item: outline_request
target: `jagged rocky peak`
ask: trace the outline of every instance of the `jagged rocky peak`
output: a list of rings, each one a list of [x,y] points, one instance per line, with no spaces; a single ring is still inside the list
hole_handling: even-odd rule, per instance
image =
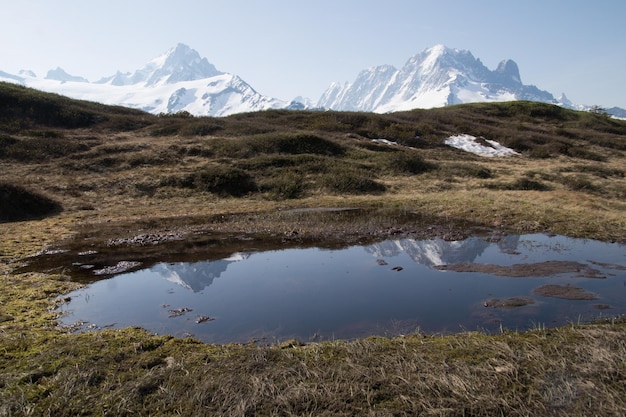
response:
[[[566,93],[562,93],[557,99],[557,101],[563,105],[568,107],[573,106],[573,102],[564,94]]]
[[[180,43],[175,47],[170,49],[163,54],[151,60],[142,68],[137,70],[133,73],[123,73],[118,71],[115,75],[101,79],[98,83],[115,85],[120,86],[124,85],[145,84],[145,86],[152,86],[158,84],[172,84],[183,81],[193,81],[212,77],[224,74],[223,72],[217,70],[213,64],[209,63],[207,59],[200,56],[199,53],[185,44]]]
[[[441,45],[435,45],[410,58],[407,64],[420,64],[424,70],[432,70],[437,67],[464,66],[472,66],[477,64],[482,65],[482,63],[472,55],[470,51],[451,48]]]
[[[27,76],[32,78],[36,78],[36,76],[35,71],[22,69],[17,73],[21,76]]]
[[[88,82],[88,80],[82,77],[78,76],[74,76],[69,74],[59,67],[56,68],[56,69],[48,71],[45,79],[54,80],[64,82]]]
[[[554,102],[552,95],[533,86],[522,85],[519,69],[513,60],[505,60],[493,71],[488,68],[468,50],[453,49],[442,45],[435,45],[411,57],[402,69],[396,70],[391,67],[380,66],[361,72],[354,82],[341,85],[335,83],[324,93],[318,102],[318,106],[336,110],[369,111],[382,113],[420,108],[429,108],[471,102],[526,100]],[[381,71],[386,67],[389,71]]]
[[[184,44],[180,43],[177,46],[169,50],[163,55],[152,61],[147,65],[154,64],[155,68],[147,82],[150,84],[158,82],[165,78],[167,83],[172,83],[182,81],[191,81],[199,79],[208,78],[223,74],[214,67],[206,58],[202,58],[197,51]]]
[[[518,84],[522,84],[518,66],[512,59],[507,59],[500,62],[495,72],[497,74],[509,80],[511,80]]]

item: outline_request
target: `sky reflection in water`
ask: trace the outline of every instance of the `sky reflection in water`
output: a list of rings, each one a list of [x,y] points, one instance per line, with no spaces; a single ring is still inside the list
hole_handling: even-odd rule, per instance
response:
[[[509,235],[493,243],[481,236],[454,242],[439,240],[391,240],[368,246],[355,246],[339,250],[312,248],[234,254],[230,258],[214,261],[187,263],[160,263],[145,269],[96,282],[71,294],[71,302],[61,307],[66,313],[61,322],[68,325],[80,321],[95,328],[141,326],[153,332],[178,336],[192,335],[206,342],[246,342],[252,339],[274,342],[296,338],[302,341],[357,338],[372,335],[398,335],[420,330],[428,332],[455,332],[465,330],[497,331],[500,327],[523,330],[540,325],[552,326],[626,313],[626,246],[595,241],[536,235]],[[550,260],[568,260],[580,262],[601,272],[603,279],[579,277],[571,273],[542,277],[514,278],[486,274],[437,270],[434,266],[464,262],[504,265],[544,262]],[[588,301],[555,299],[533,294],[533,289],[543,284],[574,285],[596,294],[598,299]],[[532,297],[534,304],[511,309],[484,307],[485,300],[492,298],[506,299],[510,297]],[[173,318],[171,310],[191,309]],[[208,316],[215,320],[196,323],[199,316]]]

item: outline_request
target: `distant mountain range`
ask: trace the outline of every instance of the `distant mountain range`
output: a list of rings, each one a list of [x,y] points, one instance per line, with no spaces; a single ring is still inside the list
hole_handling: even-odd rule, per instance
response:
[[[551,103],[578,110],[586,110],[592,107],[571,103],[564,94],[557,98],[548,92],[522,82],[518,66],[513,60],[503,60],[495,70],[490,70],[467,50],[459,50],[437,45],[411,57],[401,70],[389,65],[375,66],[360,72],[353,83],[332,83],[318,101],[300,97],[288,102],[260,94],[238,76],[220,71],[187,45],[179,44],[134,72],[118,72],[93,83],[82,77],[68,74],[61,68],[50,70],[42,79],[31,71],[20,71],[18,75],[0,71],[0,81],[17,83],[40,90],[57,93],[74,98],[140,109],[154,114],[186,111],[195,115],[224,116],[236,113],[284,108],[296,110],[309,109],[321,109],[343,111],[358,111],[384,113],[421,108],[441,107],[456,104],[475,102],[526,100]],[[612,115],[626,118],[626,110],[619,108],[604,109]]]
[[[517,64],[511,60],[502,61],[494,72],[488,69],[468,51],[448,48],[442,45],[437,45],[411,57],[401,70],[389,65],[376,66],[362,71],[353,82],[342,85],[335,83],[324,93],[318,104],[324,108],[382,113],[420,108],[440,107],[470,102],[526,100],[557,103],[553,95],[534,86],[527,86],[522,83]]]
[[[44,78],[40,78],[30,71],[22,71],[16,75],[0,72],[0,80],[19,83],[28,87],[61,94],[74,98],[140,109],[154,114],[186,111],[194,115],[225,116],[230,114],[287,107],[289,103],[261,95],[238,76],[219,71],[196,51],[183,44],[178,45],[149,62],[141,68],[131,73],[120,72],[91,83],[81,77],[70,75],[60,68],[49,71]]]

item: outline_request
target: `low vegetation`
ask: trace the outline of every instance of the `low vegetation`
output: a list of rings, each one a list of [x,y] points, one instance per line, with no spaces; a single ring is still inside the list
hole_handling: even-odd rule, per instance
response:
[[[13,221],[26,220],[51,215],[60,212],[62,208],[61,204],[40,194],[27,190],[22,187],[15,185],[0,183],[0,221]]]
[[[626,411],[626,322],[621,318],[598,323],[578,323],[552,330],[538,323],[534,330],[521,333],[506,330],[494,335],[472,332],[448,335],[409,334],[401,337],[307,343],[285,341],[272,345],[205,345],[195,340],[158,336],[136,328],[70,335],[56,327],[55,299],[78,286],[64,271],[20,272],[28,257],[93,225],[117,238],[182,226],[218,233],[262,233],[277,240],[288,238],[352,241],[402,229],[401,217],[390,219],[385,211],[420,213],[434,220],[442,237],[454,238],[458,223],[516,232],[547,232],[626,243],[626,123],[600,114],[573,111],[546,104],[525,102],[471,104],[382,115],[358,113],[275,110],[220,118],[196,117],[186,114],[156,116],[133,110],[77,101],[0,82],[0,403],[0,416],[27,415],[425,415],[450,416],[473,415],[588,415],[623,416]],[[496,141],[521,153],[517,158],[485,158],[446,146],[444,140],[453,134],[468,134]],[[290,209],[357,207],[372,210],[373,215],[363,222],[340,222],[330,214],[308,217]]]

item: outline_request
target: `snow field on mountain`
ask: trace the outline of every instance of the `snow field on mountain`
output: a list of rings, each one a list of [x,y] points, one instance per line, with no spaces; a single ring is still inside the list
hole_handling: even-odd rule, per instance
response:
[[[454,135],[445,140],[445,144],[455,148],[481,156],[486,157],[507,157],[519,155],[519,153],[512,149],[504,146],[495,141],[483,139],[483,141],[490,145],[489,147],[478,142],[476,137],[466,134],[459,135]]]

